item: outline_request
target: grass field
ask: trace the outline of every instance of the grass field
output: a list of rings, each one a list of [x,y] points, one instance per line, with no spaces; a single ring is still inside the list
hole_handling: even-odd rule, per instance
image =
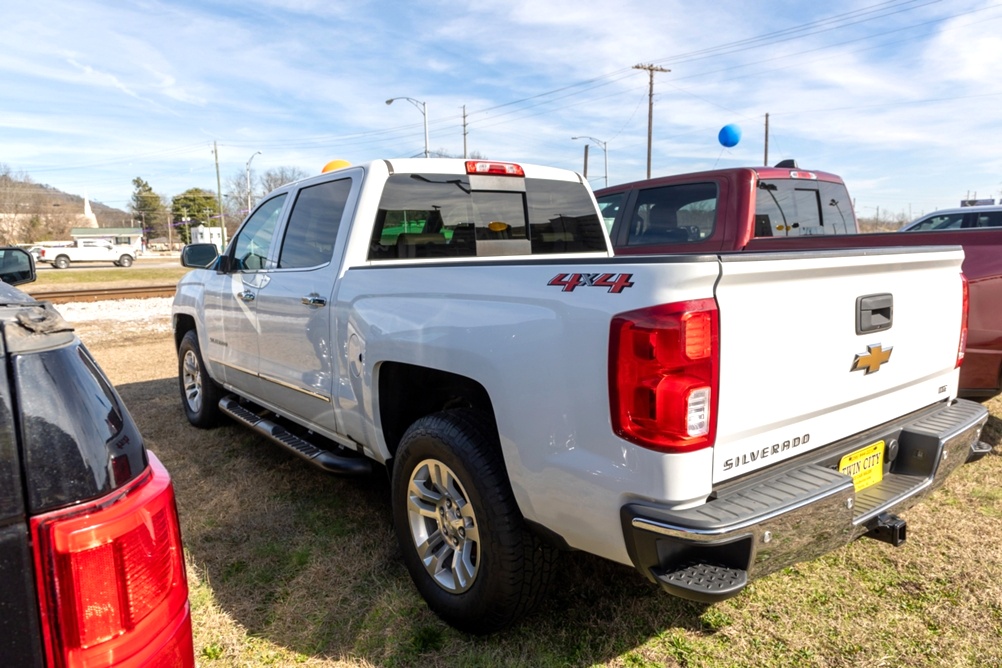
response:
[[[468,637],[451,629],[430,613],[408,578],[392,536],[387,478],[343,479],[328,476],[235,426],[202,432],[187,425],[179,405],[174,352],[168,336],[129,336],[127,324],[116,339],[95,337],[92,350],[125,399],[153,451],[164,461],[174,477],[186,548],[195,632],[195,651],[199,666],[622,666],[626,667],[861,666],[1002,666],[1002,456],[996,453],[961,469],[938,491],[907,513],[908,541],[898,549],[872,540],[858,540],[816,561],[800,564],[756,581],[738,597],[709,607],[670,598],[631,569],[580,553],[562,554],[558,581],[542,609],[518,628],[487,638]],[[984,439],[997,446],[1002,438],[1002,400],[987,402],[992,414]]]

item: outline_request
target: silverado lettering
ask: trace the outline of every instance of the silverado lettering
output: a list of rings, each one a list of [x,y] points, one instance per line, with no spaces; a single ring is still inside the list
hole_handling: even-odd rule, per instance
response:
[[[768,447],[759,448],[739,456],[726,459],[723,464],[724,471],[728,471],[740,466],[746,466],[760,459],[764,459],[769,456],[778,454],[800,446],[800,445],[809,443],[810,439],[810,434],[805,434],[802,436],[798,437],[778,443]]]

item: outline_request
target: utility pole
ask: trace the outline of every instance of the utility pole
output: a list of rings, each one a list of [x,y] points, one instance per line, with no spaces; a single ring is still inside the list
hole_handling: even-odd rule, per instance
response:
[[[585,143],[584,148],[584,161],[583,176],[586,181],[588,178],[588,167],[589,145]]]
[[[467,143],[468,129],[467,122],[466,105],[462,105],[463,117],[463,156],[465,160],[468,154],[467,151]]]
[[[221,247],[225,249],[226,245],[226,232],[221,193],[221,186],[219,166],[218,150],[216,142],[215,140],[213,143],[213,151],[215,158],[215,164],[217,180],[217,200],[220,219],[221,235]]]
[[[765,115],[765,131],[764,152],[764,156],[763,165],[768,167],[769,163],[768,155],[769,151],[769,115],[767,112]]]
[[[637,64],[632,69],[647,70],[649,74],[649,102],[648,125],[647,152],[647,178],[651,179],[652,149],[653,102],[654,72],[671,72],[668,69],[650,64]]]

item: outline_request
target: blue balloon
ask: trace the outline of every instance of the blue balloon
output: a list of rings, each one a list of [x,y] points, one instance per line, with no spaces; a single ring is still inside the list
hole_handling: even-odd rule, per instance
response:
[[[729,148],[736,146],[739,142],[741,137],[741,128],[735,124],[727,124],[719,132],[718,137],[719,143],[723,146]]]

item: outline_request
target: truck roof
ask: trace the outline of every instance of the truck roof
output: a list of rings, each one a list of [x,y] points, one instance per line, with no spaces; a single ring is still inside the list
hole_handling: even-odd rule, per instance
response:
[[[691,181],[697,178],[711,179],[725,177],[732,177],[737,174],[746,173],[750,177],[753,173],[760,179],[806,179],[843,184],[842,178],[835,174],[816,170],[784,168],[764,166],[755,167],[737,167],[684,173],[646,179],[616,185],[596,190],[597,195],[642,185],[649,185],[653,186],[667,184],[678,181]]]
[[[534,178],[584,182],[583,176],[572,170],[510,160],[476,159],[448,158],[390,158],[368,161],[345,166],[325,173],[329,174],[361,168],[368,173],[377,164],[381,170],[386,170],[390,173],[430,173],[465,175],[469,173],[489,173],[487,172],[469,172],[468,164],[487,166],[492,165],[516,165],[521,168],[526,178]],[[302,180],[306,181],[317,176],[312,176]]]

